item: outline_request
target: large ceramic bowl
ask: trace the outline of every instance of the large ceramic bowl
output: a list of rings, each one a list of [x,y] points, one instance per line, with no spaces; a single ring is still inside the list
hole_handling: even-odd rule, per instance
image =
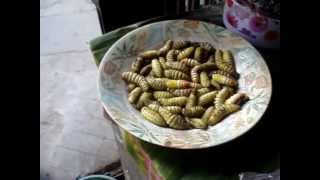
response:
[[[259,120],[264,113],[269,103],[272,89],[271,79],[268,67],[261,56],[254,47],[250,45],[247,41],[235,34],[221,27],[203,22],[186,20],[172,20],[154,23],[144,26],[129,33],[116,42],[108,51],[105,55],[102,61],[99,69],[98,86],[103,105],[110,116],[120,127],[137,137],[145,141],[162,146],[175,148],[186,149],[204,148],[214,146],[231,140],[243,134],[253,127]],[[197,129],[187,130],[176,130],[157,126],[143,119],[139,112],[131,106],[127,99],[126,85],[121,79],[121,73],[130,69],[130,65],[134,60],[139,52],[150,49],[159,48],[163,43],[167,39],[179,40],[204,41],[212,43],[216,48],[229,49],[234,53],[236,66],[237,70],[240,74],[239,85],[239,89],[247,94],[251,100],[244,105],[240,111],[229,116],[219,123],[206,130]]]

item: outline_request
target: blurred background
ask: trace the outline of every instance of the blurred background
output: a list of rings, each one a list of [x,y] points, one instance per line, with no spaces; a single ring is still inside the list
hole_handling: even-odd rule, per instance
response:
[[[40,175],[42,180],[50,179],[61,180],[74,179],[79,175],[95,171],[117,160],[118,158],[117,148],[114,141],[114,137],[110,126],[103,117],[101,104],[98,99],[98,95],[96,86],[97,68],[92,59],[88,46],[88,41],[102,34],[96,7],[90,0],[40,0],[40,42],[41,46],[40,51],[40,121]]]

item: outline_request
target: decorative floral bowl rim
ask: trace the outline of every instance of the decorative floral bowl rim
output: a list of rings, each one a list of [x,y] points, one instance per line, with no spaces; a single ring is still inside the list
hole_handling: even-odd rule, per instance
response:
[[[98,86],[99,96],[104,108],[114,122],[122,128],[138,138],[150,143],[165,147],[181,149],[197,149],[206,148],[219,145],[230,141],[244,134],[256,125],[265,112],[270,102],[272,91],[272,82],[270,72],[266,63],[260,54],[249,42],[238,35],[220,26],[200,21],[190,20],[167,20],[146,25],[130,32],[121,38],[111,46],[104,56],[99,67],[98,80]],[[235,54],[235,60],[238,72],[240,73],[239,84],[239,90],[248,94],[251,100],[244,105],[241,110],[229,116],[221,122],[204,130],[199,129],[185,130],[176,130],[167,128],[159,127],[143,119],[140,113],[136,110],[128,103],[127,98],[126,85],[121,79],[121,72],[129,70],[130,65],[138,53],[142,50],[157,48],[161,46],[165,39],[170,39],[176,40],[180,39],[200,41],[207,41],[213,44],[218,48],[229,49]],[[133,51],[127,54],[117,54],[116,51],[120,49],[121,45],[125,47],[126,43],[132,43]],[[112,71],[107,75],[105,70]],[[131,59],[126,61],[124,59]],[[120,64],[115,62],[121,62]]]

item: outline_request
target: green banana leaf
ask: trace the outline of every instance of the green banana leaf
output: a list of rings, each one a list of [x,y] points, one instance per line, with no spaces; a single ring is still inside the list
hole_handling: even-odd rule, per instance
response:
[[[129,32],[135,29],[137,27],[125,27],[105,34],[92,40],[89,42],[90,48],[94,58],[96,64],[98,67],[104,55],[111,46],[120,38]]]
[[[119,28],[115,30],[109,32],[101,36],[97,37],[93,39],[89,42],[89,47],[93,55],[96,65],[99,66],[100,63],[104,55],[111,46],[119,39],[129,32],[133,30],[146,24],[150,23],[159,19],[164,18],[162,17],[156,17],[154,18],[148,19],[144,21],[139,22],[131,25]]]

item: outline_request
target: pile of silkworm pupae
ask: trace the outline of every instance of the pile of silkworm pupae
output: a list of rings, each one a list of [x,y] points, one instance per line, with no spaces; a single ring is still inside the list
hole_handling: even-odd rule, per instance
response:
[[[239,110],[242,104],[250,99],[245,93],[237,92],[239,75],[236,70],[233,54],[228,50],[215,49],[210,43],[206,42],[177,41],[167,40],[161,48],[157,50],[148,50],[138,54],[136,60],[132,63],[130,71],[122,73],[122,78],[128,85],[128,100],[135,108],[139,110],[144,118],[155,125],[181,130],[197,128],[201,129],[205,129],[216,124],[229,115]]]

